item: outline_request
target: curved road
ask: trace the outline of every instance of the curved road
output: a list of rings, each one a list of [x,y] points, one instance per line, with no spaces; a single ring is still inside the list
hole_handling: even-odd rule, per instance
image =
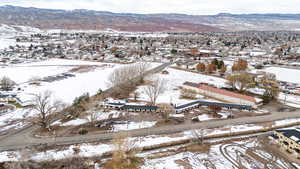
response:
[[[32,132],[38,128],[37,126],[28,126],[22,129],[4,136],[0,137],[0,152],[2,151],[19,149],[32,146],[44,144],[51,145],[67,145],[72,144],[92,142],[105,141],[113,139],[116,133],[96,133],[84,135],[80,135],[68,137],[48,137],[38,138],[32,137]],[[200,129],[216,128],[230,125],[247,124],[260,123],[273,121],[292,118],[300,118],[300,109],[294,112],[290,112],[274,113],[270,115],[263,116],[245,117],[239,118],[204,122],[193,124],[172,125],[168,126],[157,127],[145,129],[141,129],[126,131],[130,136],[142,136],[153,135],[166,134],[177,133],[182,132],[187,130]],[[158,72],[162,70],[172,63],[167,63],[154,68],[146,73],[154,73]],[[122,133],[121,131],[117,133]]]
[[[269,115],[263,116],[245,117],[234,119],[230,119],[214,121],[209,121],[200,123],[192,124],[174,125],[158,127],[145,129],[141,129],[126,131],[130,136],[142,136],[151,135],[168,134],[182,132],[187,130],[216,128],[231,125],[248,124],[268,122],[273,121],[292,118],[300,118],[300,111],[296,111],[294,112],[276,113]],[[50,145],[64,145],[80,143],[92,142],[105,141],[113,139],[116,133],[97,133],[85,135],[80,135],[68,137],[58,137],[56,138],[52,137],[36,138],[31,135],[32,131],[38,127],[30,127],[15,135],[10,136],[1,140],[0,151],[19,149],[30,146],[45,144]],[[121,131],[117,133],[122,133]]]
[[[12,143],[10,144],[11,146],[14,142],[18,142],[20,140],[29,145],[31,144],[29,143],[35,144],[39,144],[39,141],[33,141],[30,136],[31,136],[32,131],[36,130],[39,127],[32,125],[27,125],[21,129],[14,131],[3,136],[0,136],[0,151],[4,150],[5,149],[10,149],[10,146],[7,146],[6,143]],[[138,81],[144,76],[157,73],[161,71],[167,67],[173,64],[173,62],[168,62],[170,63],[164,63],[151,69],[147,71],[143,74],[133,78],[127,82],[124,82],[124,84],[128,83],[129,82],[136,82]],[[117,88],[121,87],[119,86],[114,86],[110,88],[109,88],[102,92],[102,97],[110,96],[111,92],[112,92]]]

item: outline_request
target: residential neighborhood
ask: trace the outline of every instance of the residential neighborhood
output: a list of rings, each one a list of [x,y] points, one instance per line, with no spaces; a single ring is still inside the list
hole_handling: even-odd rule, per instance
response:
[[[215,15],[149,14],[115,13],[87,10],[65,10],[10,6],[4,6],[0,5],[0,13],[9,18],[0,19],[0,169],[123,169],[273,169],[300,169],[300,32],[297,28],[298,15],[250,14],[232,14],[222,13]],[[294,22],[295,30],[291,30],[276,21]],[[250,23],[263,20],[267,23],[250,26]],[[283,30],[271,29],[276,24]],[[32,18],[25,20],[19,13]],[[39,21],[33,13],[40,14]],[[24,22],[20,21],[16,16],[23,18]]]

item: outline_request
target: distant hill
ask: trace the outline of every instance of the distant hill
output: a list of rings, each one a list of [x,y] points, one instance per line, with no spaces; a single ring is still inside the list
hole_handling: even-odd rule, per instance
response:
[[[120,31],[157,32],[205,32],[228,31],[255,30],[300,30],[300,14],[237,14],[223,13],[216,15],[196,15],[174,14],[142,14],[120,13],[115,13],[103,11],[83,10],[82,9],[69,11],[65,10],[44,9],[34,8],[28,8],[13,6],[0,6],[0,24],[29,26],[41,29],[63,29],[102,30],[111,29]]]

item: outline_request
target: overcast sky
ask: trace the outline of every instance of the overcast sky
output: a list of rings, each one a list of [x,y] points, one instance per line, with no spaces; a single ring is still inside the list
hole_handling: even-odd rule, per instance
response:
[[[118,12],[141,13],[175,13],[198,14],[215,14],[223,12],[234,13],[300,13],[300,0],[179,0],[111,0],[0,0],[0,5],[15,5],[27,7],[49,8],[56,9],[65,9],[69,10],[76,9],[88,9],[105,11]]]

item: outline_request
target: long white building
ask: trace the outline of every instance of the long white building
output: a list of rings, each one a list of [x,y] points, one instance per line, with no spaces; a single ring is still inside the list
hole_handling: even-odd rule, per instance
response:
[[[217,88],[209,86],[204,84],[200,84],[188,82],[186,82],[183,84],[183,88],[193,90],[202,95],[218,99],[219,100],[231,103],[246,105],[253,106],[255,107],[258,103],[259,105],[260,100],[253,97],[236,93],[230,91]]]

